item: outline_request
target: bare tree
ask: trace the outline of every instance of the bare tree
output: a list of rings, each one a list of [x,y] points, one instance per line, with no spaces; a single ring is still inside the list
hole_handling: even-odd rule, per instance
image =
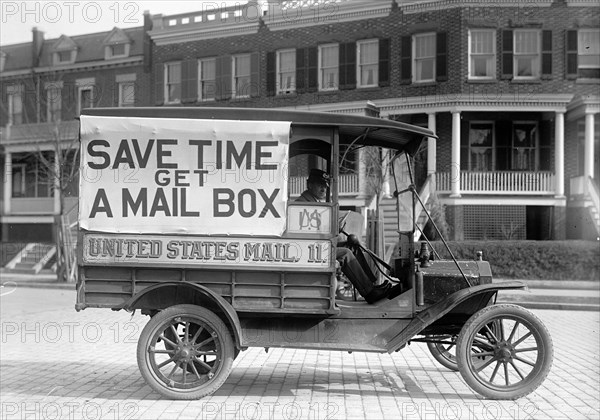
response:
[[[57,251],[57,275],[59,280],[74,282],[76,278],[76,259],[75,250],[76,238],[74,234],[77,218],[73,216],[77,211],[77,205],[67,206],[68,193],[71,189],[78,176],[79,145],[78,137],[68,138],[70,133],[63,133],[60,122],[54,122],[51,129],[52,151],[51,156],[39,150],[35,153],[39,163],[39,169],[51,185],[55,195],[58,195],[59,206],[54,225],[56,229],[55,239]]]

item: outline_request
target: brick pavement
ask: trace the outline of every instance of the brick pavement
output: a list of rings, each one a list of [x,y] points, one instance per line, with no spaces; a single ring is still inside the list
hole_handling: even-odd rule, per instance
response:
[[[555,362],[549,377],[537,391],[515,402],[483,400],[471,391],[458,374],[437,365],[423,344],[414,343],[395,355],[272,349],[267,353],[262,349],[254,348],[240,354],[226,383],[213,395],[198,401],[168,401],[149,389],[139,374],[135,357],[137,338],[147,319],[137,313],[132,319],[128,313],[89,309],[79,313],[74,312],[74,291],[21,289],[1,298],[2,338],[0,344],[0,367],[1,419],[151,419],[398,419],[505,419],[596,419],[600,417],[600,365],[599,312],[534,310],[548,326],[555,344]]]

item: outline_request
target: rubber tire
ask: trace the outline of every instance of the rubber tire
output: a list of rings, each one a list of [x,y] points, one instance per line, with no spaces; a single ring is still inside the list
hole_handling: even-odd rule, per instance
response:
[[[438,362],[443,366],[453,371],[459,371],[458,365],[456,359],[456,355],[454,354],[450,357],[443,355],[448,351],[442,352],[439,347],[438,348],[439,343],[428,342],[427,346],[434,359]],[[452,349],[456,349],[456,345]]]
[[[472,389],[486,398],[496,400],[514,400],[529,394],[539,387],[548,375],[552,365],[553,353],[553,344],[548,330],[539,318],[528,310],[520,306],[511,304],[499,304],[486,307],[472,315],[462,328],[457,341],[457,359],[458,367],[462,377]],[[473,337],[492,321],[500,317],[516,319],[536,335],[536,340],[538,351],[538,356],[535,366],[525,379],[507,387],[494,387],[482,382],[471,369],[467,359],[470,354],[471,346]]]
[[[143,378],[151,388],[166,398],[177,400],[195,400],[211,394],[220,388],[227,378],[231,370],[236,350],[230,333],[224,322],[210,310],[194,305],[185,304],[172,306],[162,311],[151,318],[142,331],[137,345],[137,360],[139,369]],[[154,334],[170,319],[182,316],[195,317],[207,324],[217,333],[217,337],[221,344],[222,352],[220,365],[214,376],[201,386],[187,390],[175,390],[166,386],[163,382],[156,377],[149,363],[146,350]]]

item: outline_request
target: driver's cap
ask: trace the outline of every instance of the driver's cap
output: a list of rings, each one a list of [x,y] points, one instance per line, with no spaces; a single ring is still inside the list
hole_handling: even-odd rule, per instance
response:
[[[316,182],[323,183],[329,187],[331,178],[330,176],[327,172],[317,169],[313,168],[310,172],[308,179],[309,182]]]

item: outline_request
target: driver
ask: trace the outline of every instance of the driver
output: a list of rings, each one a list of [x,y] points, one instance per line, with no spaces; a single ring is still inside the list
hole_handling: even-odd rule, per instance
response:
[[[345,247],[346,243],[338,240],[336,251],[336,259],[339,263],[342,271],[351,282],[359,293],[370,304],[374,303],[388,296],[391,284],[387,282],[381,285],[375,285],[376,278],[373,274],[366,271],[359,262],[351,250]],[[317,169],[311,169],[307,182],[307,188],[296,201],[299,202],[324,202],[326,197],[327,191],[330,185],[330,176],[327,172]]]

